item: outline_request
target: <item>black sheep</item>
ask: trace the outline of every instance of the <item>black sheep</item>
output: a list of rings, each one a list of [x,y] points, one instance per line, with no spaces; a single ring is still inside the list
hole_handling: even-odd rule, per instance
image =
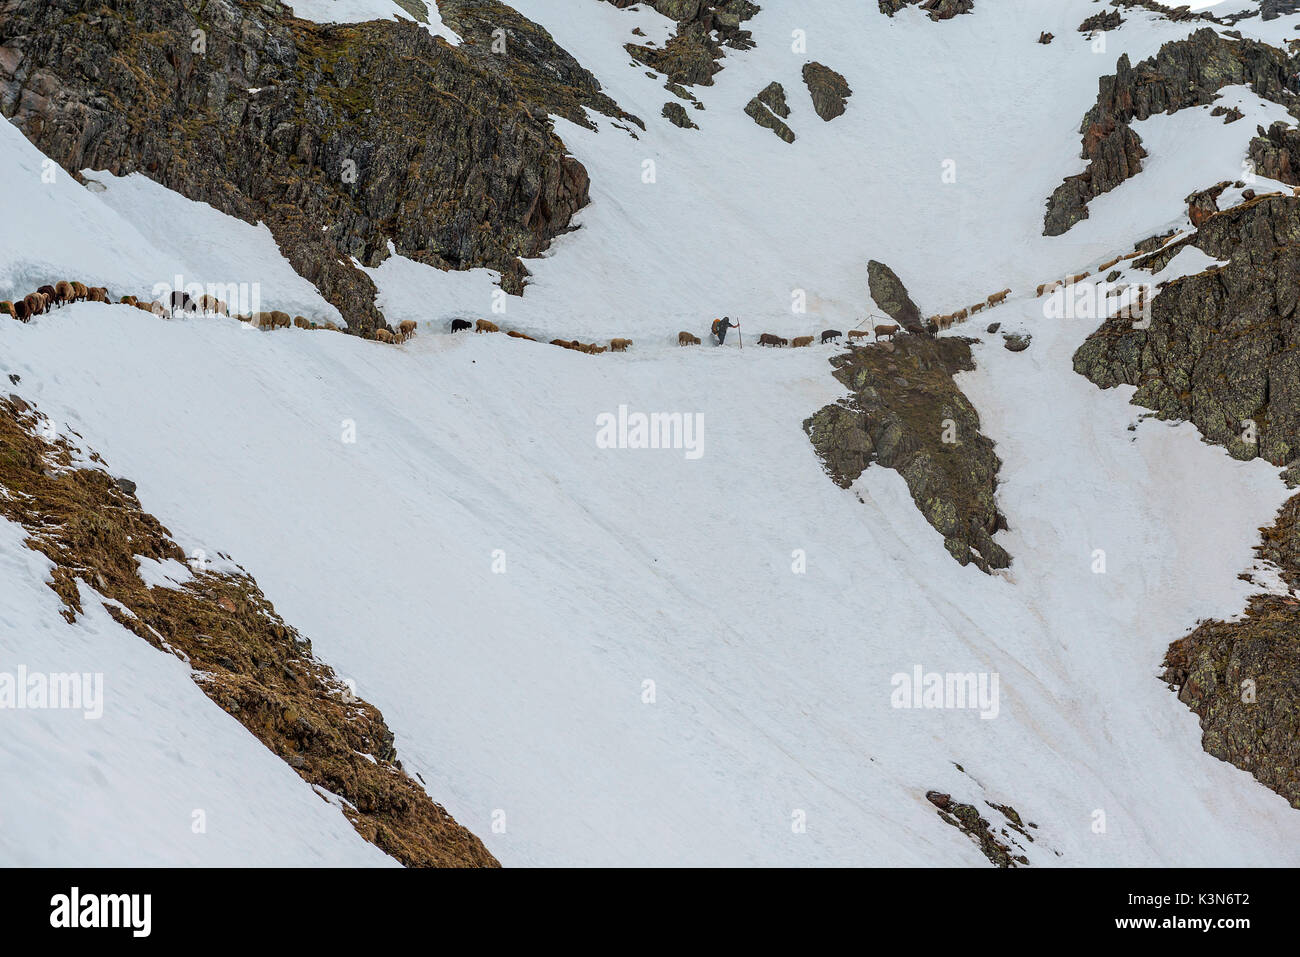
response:
[[[828,329],[822,332],[820,342],[824,344],[829,341],[838,340],[842,334],[839,330]]]
[[[469,321],[462,319],[453,319],[451,326],[452,333],[471,329],[472,325]]]

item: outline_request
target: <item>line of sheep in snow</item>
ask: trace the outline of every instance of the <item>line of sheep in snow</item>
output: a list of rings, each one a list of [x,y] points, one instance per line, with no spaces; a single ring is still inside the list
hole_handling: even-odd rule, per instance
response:
[[[612,338],[608,346],[558,338],[550,340],[549,344],[588,354],[601,354],[607,352],[624,352],[633,344],[632,340],[624,338]],[[451,333],[455,333],[472,329],[477,333],[499,333],[502,329],[490,320],[478,319],[473,323],[464,319],[454,319],[451,324]],[[524,333],[509,329],[505,334],[510,337],[532,341],[540,341]]]

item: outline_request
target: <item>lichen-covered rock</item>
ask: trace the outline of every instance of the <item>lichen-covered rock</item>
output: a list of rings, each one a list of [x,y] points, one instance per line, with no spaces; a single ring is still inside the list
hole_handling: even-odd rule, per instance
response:
[[[970,13],[974,7],[974,0],[878,0],[878,5],[881,12],[892,18],[898,12],[909,4],[914,5],[927,12],[930,19],[937,21],[949,19],[960,14]]]
[[[919,309],[911,299],[907,289],[894,271],[884,263],[871,259],[868,264],[869,291],[872,298],[888,316],[897,322],[907,331],[922,334],[926,333],[925,323]]]
[[[1189,244],[1228,265],[1173,280],[1151,300],[1149,328],[1135,327],[1131,319],[1109,318],[1074,353],[1074,369],[1105,389],[1122,383],[1138,387],[1131,402],[1155,410],[1159,418],[1192,420],[1207,441],[1224,446],[1236,459],[1262,457],[1276,465],[1290,464],[1300,453],[1300,327],[1295,321],[1300,292],[1300,199],[1271,193],[1210,216],[1196,233],[1172,243],[1136,263],[1141,268],[1158,269]]]
[[[1273,123],[1267,131],[1259,126],[1257,137],[1252,140],[1249,146],[1249,155],[1258,174],[1293,186],[1300,186],[1300,130],[1295,126],[1279,121]]]
[[[1204,750],[1250,773],[1300,810],[1300,605],[1293,598],[1261,593],[1250,599],[1244,616],[1229,622],[1207,621],[1170,646],[1165,657],[1163,679],[1178,690],[1178,698],[1200,717]],[[1276,563],[1284,580],[1293,589],[1300,585],[1297,543],[1300,539],[1300,495],[1286,502],[1272,527],[1263,530],[1264,540],[1258,551],[1262,557]]]
[[[844,77],[839,73],[820,63],[813,61],[804,65],[802,73],[804,81],[809,90],[816,113],[825,121],[829,121],[843,114],[846,109],[846,102],[852,91]]]
[[[786,101],[784,89],[780,83],[774,81],[753,97],[745,107],[745,111],[758,125],[771,130],[780,138],[788,143],[793,143],[796,138],[794,133],[782,120],[790,115],[790,110]]]
[[[1032,340],[1032,336],[1028,334],[1008,333],[1003,333],[1004,347],[1011,352],[1021,352],[1026,350],[1029,346]]]
[[[945,547],[961,565],[972,563],[985,572],[1010,565],[1010,556],[991,536],[1007,526],[994,501],[1000,462],[989,439],[981,433],[978,413],[953,382],[954,372],[973,368],[968,340],[958,337],[933,338],[900,333],[890,349],[871,346],[852,349],[831,359],[835,377],[850,390],[850,397],[825,407],[804,422],[804,427],[830,478],[842,487],[849,488],[872,463],[899,471],[923,517],[943,536]]]
[[[671,82],[684,86],[713,84],[712,76],[721,70],[726,48],[741,50],[751,49],[754,45],[751,33],[740,26],[761,9],[747,0],[727,0],[720,2],[705,0],[607,0],[621,9],[642,1],[676,23],[676,32],[662,48],[630,43],[624,47],[635,60],[667,76]]]
[[[440,12],[466,41],[455,48],[410,21],[325,26],[298,20],[280,4],[227,0],[199,15],[179,0],[9,0],[0,19],[0,110],[44,152],[73,174],[89,167],[123,175],[139,171],[165,186],[250,223],[265,222],[291,264],[345,315],[351,330],[365,334],[384,325],[371,280],[351,260],[373,267],[387,257],[390,241],[399,254],[442,268],[497,267],[507,292],[521,292],[527,271],[520,258],[539,255],[588,201],[588,173],[556,136],[547,115],[553,112],[585,124],[585,106],[625,117],[586,72],[539,27],[493,0],[446,0]],[[506,30],[505,54],[491,52],[491,28]],[[194,52],[192,36],[202,30],[203,52]]]
[[[1088,201],[1111,190],[1140,171],[1146,153],[1130,122],[1190,107],[1210,104],[1219,89],[1229,85],[1248,85],[1262,97],[1289,107],[1288,82],[1300,66],[1300,61],[1275,48],[1255,40],[1231,40],[1206,27],[1184,39],[1165,43],[1155,55],[1133,67],[1126,55],[1120,57],[1115,74],[1100,78],[1098,100],[1082,121],[1083,146],[1081,156],[1089,162],[1085,172],[1066,178],[1048,201],[1044,222],[1044,236],[1061,235],[1088,215]]]
[[[662,115],[675,125],[681,128],[690,129],[698,129],[697,125],[691,120],[684,107],[679,102],[668,102],[663,105]]]
[[[1113,9],[1095,14],[1087,18],[1079,25],[1078,32],[1089,34],[1099,31],[1107,31],[1115,29],[1122,25],[1123,21],[1119,12]]]
[[[1231,183],[1227,181],[1223,181],[1210,188],[1197,191],[1186,197],[1185,201],[1188,205],[1189,218],[1193,227],[1198,228],[1202,225],[1215,213],[1219,211],[1218,198]]]

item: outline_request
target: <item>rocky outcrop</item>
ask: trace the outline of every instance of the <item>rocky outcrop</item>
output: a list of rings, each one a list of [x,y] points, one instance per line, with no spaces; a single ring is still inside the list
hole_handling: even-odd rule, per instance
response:
[[[1276,465],[1288,464],[1300,454],[1300,326],[1295,309],[1300,298],[1300,199],[1271,193],[1209,216],[1196,233],[1170,243],[1135,265],[1158,270],[1188,244],[1228,264],[1171,281],[1150,303],[1149,328],[1135,328],[1131,319],[1110,318],[1079,347],[1073,359],[1074,369],[1104,389],[1124,383],[1138,387],[1131,402],[1154,410],[1159,418],[1193,421],[1206,440],[1223,446],[1237,459],[1263,458]]]
[[[1113,9],[1095,14],[1085,19],[1078,28],[1079,33],[1090,34],[1099,31],[1103,32],[1113,30],[1121,26],[1124,21],[1118,11]]]
[[[973,368],[969,340],[958,337],[933,338],[901,333],[893,342],[851,349],[831,359],[835,377],[851,391],[848,397],[821,409],[803,424],[828,474],[840,487],[849,488],[869,465],[876,464],[899,471],[924,518],[943,536],[946,550],[962,565],[973,564],[985,572],[1009,566],[1011,558],[991,536],[1007,526],[994,501],[1000,462],[989,439],[980,433],[979,414],[952,380],[956,372]]]
[[[87,0],[7,0],[0,22],[0,108],[38,147],[72,173],[91,167],[122,175],[135,172],[247,222],[265,222],[294,268],[343,313],[353,331],[367,333],[384,325],[370,280],[351,260],[373,267],[386,258],[390,241],[400,254],[442,268],[497,267],[508,292],[521,293],[527,271],[520,259],[540,254],[588,201],[588,175],[550,128],[549,112],[586,124],[584,106],[622,116],[591,76],[555,45],[545,31],[492,0],[449,0],[440,6],[444,17],[466,40],[454,48],[410,21],[321,26],[296,19],[281,5],[250,0],[224,0],[199,15],[179,0],[123,0],[110,6]],[[491,31],[505,29],[504,53],[493,53]]]
[[[1266,131],[1261,127],[1257,127],[1258,135],[1249,144],[1249,155],[1257,174],[1294,186],[1300,186],[1300,128],[1277,120]]]
[[[1229,85],[1249,85],[1259,96],[1289,106],[1290,98],[1284,95],[1289,77],[1295,75],[1300,63],[1276,48],[1251,40],[1232,41],[1205,27],[1185,39],[1164,44],[1155,56],[1132,67],[1126,54],[1119,59],[1115,75],[1100,78],[1098,100],[1082,121],[1083,148],[1081,156],[1089,163],[1084,172],[1067,178],[1048,201],[1043,235],[1061,235],[1088,215],[1087,203],[1140,172],[1146,153],[1130,123],[1160,113],[1171,113],[1184,108],[1210,104],[1220,88]]]
[[[871,259],[868,264],[869,291],[872,298],[886,314],[897,322],[907,331],[919,334],[926,334],[924,319],[901,280],[893,270],[884,263]]]
[[[1244,615],[1232,621],[1213,620],[1199,624],[1191,633],[1171,645],[1165,657],[1163,679],[1178,692],[1178,698],[1200,717],[1203,748],[1212,755],[1245,770],[1300,809],[1300,602],[1289,595],[1259,594],[1250,599]],[[1273,526],[1263,529],[1263,542],[1257,549],[1260,557],[1273,564],[1293,594],[1300,585],[1300,496],[1293,497],[1282,507]]]
[[[987,805],[1000,813],[1006,822],[1001,828],[1002,840],[993,832],[993,824],[981,814],[978,808],[971,804],[953,801],[949,794],[931,790],[926,793],[927,800],[937,808],[939,817],[945,822],[966,834],[979,848],[982,854],[994,865],[1001,868],[1010,868],[1029,865],[1029,859],[1022,853],[1017,854],[1013,848],[1023,849],[1019,842],[1020,838],[1032,843],[1034,839],[1025,828],[1018,812],[1009,805],[999,805],[986,801]],[[1020,837],[1012,836],[1007,830],[1008,826]]]
[[[809,91],[816,112],[824,121],[829,121],[845,113],[847,98],[853,94],[844,76],[820,63],[812,61],[804,65],[802,72],[803,79]]]
[[[794,143],[796,136],[784,121],[790,114],[782,85],[774,81],[753,97],[746,106],[745,111],[758,125],[771,130],[780,138],[788,143]]]
[[[681,128],[690,129],[698,129],[697,125],[691,120],[685,109],[679,102],[669,102],[664,104],[662,111],[662,115],[675,125]]]
[[[138,557],[187,564],[187,556],[157,519],[142,509],[131,482],[85,463],[101,461],[95,454],[41,438],[38,415],[22,398],[11,396],[0,401],[0,514],[28,530],[26,544],[52,562],[49,586],[63,600],[63,617],[71,623],[84,613],[84,600],[96,600],[121,626],[160,650],[186,660],[200,689],[311,785],[343,800],[343,812],[361,836],[407,866],[498,866],[477,836],[460,825],[405,772],[394,748],[394,737],[377,708],[356,697],[330,667],[313,655],[310,642],[282,619],[250,575],[206,569],[198,560],[188,560],[192,576],[175,587],[149,587],[141,577]]]
[[[1210,188],[1197,191],[1186,197],[1185,201],[1188,205],[1188,215],[1193,227],[1198,228],[1202,225],[1215,213],[1219,211],[1218,199],[1222,192],[1232,184],[1227,181],[1223,181]]]
[[[759,6],[746,0],[727,0],[720,2],[705,0],[606,0],[617,7],[624,8],[640,2],[653,8],[676,23],[676,32],[662,48],[641,44],[628,43],[624,48],[635,60],[667,76],[669,81],[685,86],[713,84],[712,76],[723,68],[720,61],[725,57],[725,49],[748,50],[755,45],[750,32],[741,25],[760,11]]]
[[[881,12],[892,18],[898,12],[908,5],[915,5],[927,13],[930,19],[937,21],[949,19],[960,14],[970,13],[974,7],[974,0],[878,0],[878,5]]]

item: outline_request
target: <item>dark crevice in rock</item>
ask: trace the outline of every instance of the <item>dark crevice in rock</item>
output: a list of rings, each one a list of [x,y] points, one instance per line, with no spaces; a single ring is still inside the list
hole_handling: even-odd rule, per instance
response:
[[[1008,526],[994,501],[1000,463],[991,440],[980,433],[979,414],[953,380],[955,372],[974,369],[969,339],[900,333],[893,341],[850,350],[831,359],[835,377],[851,391],[849,396],[823,408],[803,423],[828,475],[842,488],[849,488],[872,463],[899,471],[923,517],[943,536],[946,550],[962,565],[972,563],[985,572],[1010,566],[1011,558],[991,537]]]
[[[1082,121],[1083,157],[1089,164],[1084,172],[1067,178],[1048,200],[1043,235],[1054,236],[1063,234],[1088,215],[1087,203],[1140,172],[1146,152],[1130,123],[1161,113],[1172,113],[1185,108],[1210,104],[1223,86],[1248,85],[1260,96],[1291,108],[1296,99],[1283,93],[1291,89],[1298,62],[1274,47],[1251,40],[1236,41],[1224,38],[1210,28],[1203,28],[1185,39],[1164,44],[1155,56],[1132,67],[1126,54],[1118,60],[1116,74],[1100,78],[1098,100]]]

